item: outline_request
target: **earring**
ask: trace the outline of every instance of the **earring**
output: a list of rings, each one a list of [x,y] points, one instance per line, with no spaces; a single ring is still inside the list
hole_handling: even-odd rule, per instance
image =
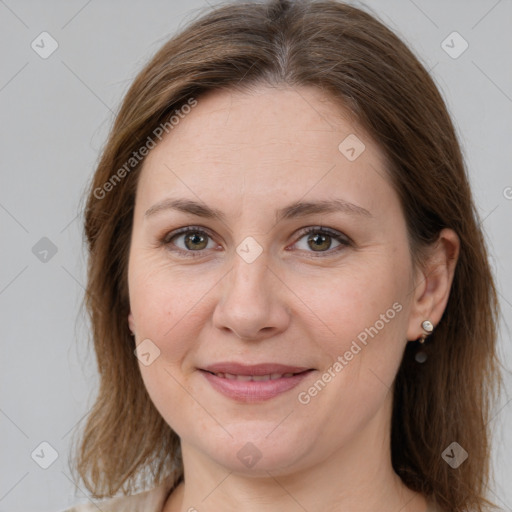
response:
[[[425,332],[419,339],[419,343],[423,344],[425,341],[426,337],[430,335],[433,331],[433,324],[428,320],[426,320],[422,322],[422,327]]]

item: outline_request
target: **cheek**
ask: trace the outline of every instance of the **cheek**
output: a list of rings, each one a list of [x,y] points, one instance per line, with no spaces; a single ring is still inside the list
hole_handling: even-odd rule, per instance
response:
[[[324,389],[321,384],[317,387],[322,390],[315,395],[316,389],[304,389],[303,401],[311,399],[317,408],[331,410],[333,425],[343,424],[347,432],[356,430],[379,410],[391,388],[402,357],[405,345],[407,325],[408,270],[407,255],[403,252],[399,254],[390,251],[381,258],[372,257],[372,262],[368,260],[336,274],[326,285],[331,292],[326,301],[326,294],[318,287],[311,286],[302,290],[309,306],[329,329],[325,328],[326,336],[316,336],[317,344],[327,356],[323,375],[329,382]],[[350,410],[350,419],[346,416]]]
[[[170,363],[180,360],[185,352],[191,349],[204,323],[205,310],[208,306],[208,294],[219,279],[210,272],[199,273],[194,271],[192,266],[185,270],[172,267],[164,258],[154,261],[134,255],[129,270],[130,307],[136,325],[137,335],[140,340],[148,338],[157,344],[165,361]]]
[[[151,329],[153,335],[169,328],[168,324],[179,317],[185,301],[177,298],[186,298],[189,288],[184,286],[179,274],[174,274],[172,281],[165,276],[170,272],[162,263],[146,257],[142,254],[134,254],[130,260],[129,275],[130,305],[139,330]]]
[[[324,341],[323,346],[333,358],[348,349],[352,341],[358,339],[364,346],[364,342],[371,339],[400,340],[400,334],[406,326],[404,301],[407,295],[407,279],[403,269],[408,269],[403,259],[399,261],[398,254],[394,258],[384,257],[361,258],[357,263],[353,260],[352,264],[329,272],[324,278],[321,273],[309,278],[296,274],[289,278],[290,286],[307,307],[302,314],[295,312],[298,322],[316,323]]]
[[[153,404],[168,425],[181,436],[192,431],[197,435],[206,434],[212,427],[209,417],[199,403],[189,391],[178,370],[166,361],[165,356],[158,358],[149,368],[139,364],[144,385]]]
[[[205,308],[204,296],[212,285],[205,280],[178,271],[167,264],[134,254],[129,271],[130,308],[136,325],[137,343],[143,343],[149,338],[158,348],[159,354],[148,367],[139,361],[139,366],[145,387],[154,405],[166,422],[175,430],[181,432],[185,430],[192,420],[196,423],[196,428],[203,428],[200,423],[205,421],[201,410],[196,410],[196,405],[186,390],[186,377],[183,373],[187,359],[194,351],[204,320],[199,320],[198,315]]]

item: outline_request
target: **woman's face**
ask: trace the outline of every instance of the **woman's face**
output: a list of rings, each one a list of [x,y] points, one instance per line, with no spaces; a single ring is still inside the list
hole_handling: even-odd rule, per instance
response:
[[[382,156],[374,142],[316,88],[260,88],[250,93],[218,91],[203,96],[146,158],[138,185],[129,262],[130,326],[135,331],[141,374],[153,403],[189,451],[233,471],[283,473],[303,469],[338,453],[374,454],[386,445],[390,418],[391,388],[407,341],[416,333],[411,314],[415,278],[410,257],[405,221],[397,195],[389,183]]]

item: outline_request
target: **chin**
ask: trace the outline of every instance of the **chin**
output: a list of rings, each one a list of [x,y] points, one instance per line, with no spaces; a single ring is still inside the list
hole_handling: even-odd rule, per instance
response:
[[[265,430],[261,430],[261,422],[258,426],[238,425],[236,430],[228,429],[233,436],[223,440],[213,439],[204,446],[205,439],[200,440],[203,446],[196,444],[197,449],[201,450],[204,454],[229,471],[246,475],[261,476],[284,474],[301,469],[301,463],[310,449],[303,435],[291,436],[289,430],[277,432],[277,430],[268,435],[277,426],[274,421],[270,429],[265,423]]]

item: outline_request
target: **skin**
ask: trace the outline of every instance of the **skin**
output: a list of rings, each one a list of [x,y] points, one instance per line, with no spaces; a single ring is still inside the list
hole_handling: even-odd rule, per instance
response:
[[[199,98],[197,106],[153,149],[145,160],[138,185],[129,261],[130,325],[138,344],[149,338],[161,353],[148,367],[139,363],[145,386],[158,411],[181,439],[186,480],[167,499],[163,512],[195,510],[293,511],[334,510],[398,512],[425,512],[427,504],[424,497],[408,489],[392,469],[389,444],[392,397],[391,388],[408,340],[417,340],[423,333],[421,322],[428,318],[436,327],[446,306],[460,245],[455,232],[443,229],[424,269],[413,268],[408,244],[405,221],[397,195],[388,180],[383,157],[376,143],[321,91],[311,87],[259,87],[249,92],[215,91]],[[316,369],[298,387],[265,402],[238,403],[215,391],[197,368],[222,360],[250,363],[276,362]],[[298,402],[298,392],[308,390],[365,329],[374,325],[397,302],[402,310],[389,320],[308,404]],[[299,200],[311,201],[338,198],[369,210],[371,216],[337,212],[318,214],[276,222],[275,210]],[[145,211],[168,197],[193,199],[225,213],[223,222],[168,209],[146,216]],[[353,241],[346,247],[332,237],[317,250],[306,243],[316,235],[300,233],[307,226],[332,228]],[[165,235],[185,226],[199,226],[208,233],[207,242],[185,245],[186,234],[161,242]],[[365,150],[350,162],[337,147],[351,133],[365,143]],[[250,264],[235,251],[248,235],[262,247],[262,253]],[[262,458],[248,469],[236,455],[248,441],[258,448]],[[178,250],[198,255],[188,258]]]

